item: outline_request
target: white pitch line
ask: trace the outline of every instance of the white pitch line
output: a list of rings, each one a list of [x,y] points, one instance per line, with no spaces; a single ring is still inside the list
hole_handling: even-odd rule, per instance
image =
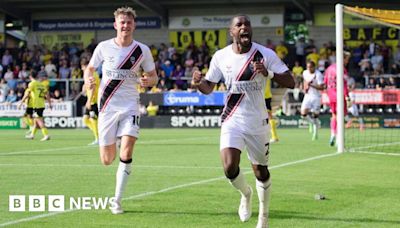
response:
[[[156,191],[145,192],[143,193],[124,198],[121,200],[129,200],[136,199],[157,194],[167,192],[174,190],[202,184],[205,184],[216,181],[226,179],[225,175],[220,177],[213,178],[179,185],[173,186]],[[65,211],[54,213],[49,213],[28,217],[0,224],[0,227],[17,224],[42,218],[49,217],[65,213],[72,212],[78,209],[71,209]],[[300,160],[281,164],[275,166],[271,166],[270,169],[274,169],[288,166],[302,163],[314,160],[320,159],[337,155],[340,153],[335,153],[333,154],[328,154],[312,157],[305,159]],[[253,172],[251,171],[247,171],[243,173],[246,174]]]
[[[0,227],[8,226],[10,225],[14,225],[19,223],[26,222],[38,219],[52,216],[60,214],[68,213],[73,211],[75,211],[70,209],[68,210],[57,212],[53,212],[45,214],[43,214],[35,216],[25,218],[0,224]]]
[[[270,169],[274,169],[278,168],[292,165],[302,163],[309,161],[315,160],[327,157],[336,156],[334,155],[339,155],[342,153],[332,153],[330,154],[326,154],[317,156],[304,159],[291,162],[285,163],[278,165],[277,165],[270,167]]]
[[[12,152],[0,153],[0,156],[12,155],[19,154],[28,154],[33,153],[48,152],[59,151],[70,150],[86,148],[97,148],[94,146],[89,146],[85,145],[87,146],[78,146],[72,147],[56,148],[48,149],[36,150],[18,151]],[[152,140],[142,141],[138,140],[135,145],[144,145],[156,143],[176,142],[179,142],[188,140],[188,141],[192,140],[196,140],[200,139],[201,140],[213,138],[214,137],[193,137],[189,138],[172,139]]]
[[[197,185],[204,184],[224,179],[226,179],[226,177],[225,176],[221,176],[219,177],[213,178],[195,182],[174,186],[156,191],[148,192],[137,195],[132,196],[125,198],[123,198],[124,201],[139,198],[146,196],[153,195],[178,189]],[[272,166],[269,168],[270,170],[288,166],[306,162],[332,156],[338,155],[338,153],[333,153],[335,154],[329,154],[317,156],[309,158],[291,162],[280,164],[281,165]],[[248,174],[254,172],[250,170],[251,171],[247,171],[243,174]]]
[[[12,155],[19,154],[28,154],[32,153],[49,152],[58,151],[71,150],[85,148],[89,148],[89,146],[77,146],[75,147],[68,147],[58,148],[46,149],[36,150],[20,151],[12,152],[0,153],[0,156]]]
[[[381,152],[377,152],[361,151],[348,151],[351,153],[359,153],[368,154],[379,155],[394,156],[400,156],[400,154],[398,153],[391,153]]]
[[[225,179],[227,178],[224,176],[220,176],[222,177],[218,177],[204,180],[200,181],[194,182],[189,183],[170,187],[156,191],[147,192],[136,195],[135,195],[121,199],[124,201],[140,198],[166,192],[171,191],[177,189],[188,187],[196,185],[204,184],[220,180]],[[252,171],[246,171],[248,172],[244,172],[244,174],[250,173]]]
[[[199,181],[173,186],[156,191],[146,192],[121,199],[124,200],[131,200],[153,195],[170,191],[177,189],[184,188],[196,185],[205,184],[216,181],[226,179],[225,175],[220,177],[218,177]],[[74,211],[77,209],[71,210],[59,211],[61,212],[43,214],[25,218],[7,222],[0,224],[0,227],[17,224],[19,223],[26,222],[38,219],[43,218],[70,212]],[[271,166],[270,169],[274,169],[281,168],[287,166],[294,165],[323,158],[339,155],[339,153],[335,153],[333,154],[326,154],[317,156],[296,161],[284,163],[276,166]],[[253,171],[246,171],[245,174],[251,173]]]
[[[382,147],[387,146],[396,145],[400,144],[400,142],[394,142],[390,143],[378,144],[366,146],[353,148],[350,149],[356,150],[361,149],[365,149],[378,147]]]

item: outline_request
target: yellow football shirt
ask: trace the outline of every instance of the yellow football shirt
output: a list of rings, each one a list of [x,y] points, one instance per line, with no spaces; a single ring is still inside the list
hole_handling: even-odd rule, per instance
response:
[[[271,85],[271,79],[267,79],[266,84],[265,92],[264,97],[265,99],[272,98]]]
[[[283,45],[280,45],[276,46],[275,50],[277,54],[280,59],[284,59],[287,54],[288,56],[288,51],[287,47],[286,47]]]
[[[294,76],[298,77],[302,77],[302,73],[304,69],[303,68],[302,66],[294,66],[292,70],[292,71],[294,75]]]
[[[33,101],[33,108],[45,108],[45,101],[46,95],[48,91],[48,87],[44,84],[36,80],[33,80],[33,81],[29,83],[28,88],[30,91],[30,95]]]
[[[155,116],[157,115],[158,107],[159,106],[154,105],[150,105],[145,109],[147,109],[148,115],[149,116]]]
[[[29,93],[29,97],[28,98],[25,102],[27,106],[27,108],[33,108],[33,94],[29,92],[31,92],[29,88],[27,88],[24,93],[24,97],[27,93]]]

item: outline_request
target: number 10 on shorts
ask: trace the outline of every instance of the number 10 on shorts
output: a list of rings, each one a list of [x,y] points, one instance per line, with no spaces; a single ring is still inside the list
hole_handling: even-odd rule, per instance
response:
[[[139,126],[140,120],[140,116],[134,115],[131,117],[133,118],[132,123],[134,125]]]

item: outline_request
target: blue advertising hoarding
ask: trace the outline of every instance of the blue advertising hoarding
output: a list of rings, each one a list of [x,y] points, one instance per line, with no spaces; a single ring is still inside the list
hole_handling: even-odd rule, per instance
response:
[[[208,95],[206,95],[196,92],[167,92],[165,93],[164,94],[164,106],[223,106],[226,98],[226,93],[224,92],[214,92]]]
[[[96,18],[92,19],[59,19],[37,20],[33,20],[33,31],[58,31],[81,30],[101,30],[114,29],[113,25],[114,21],[114,18]],[[136,20],[136,29],[154,29],[161,28],[161,19],[158,17],[137,17]]]

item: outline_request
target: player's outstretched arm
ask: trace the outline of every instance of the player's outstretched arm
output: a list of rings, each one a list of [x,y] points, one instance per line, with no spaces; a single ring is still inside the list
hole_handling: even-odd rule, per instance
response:
[[[272,78],[272,80],[276,82],[280,85],[284,87],[293,89],[295,85],[295,83],[294,79],[290,73],[291,72],[287,71],[283,73],[272,73],[275,75]]]
[[[215,83],[209,81],[204,79],[200,71],[196,70],[195,70],[192,75],[192,80],[191,82],[192,88],[196,88],[197,89],[204,94],[209,94],[213,91],[215,84]]]

